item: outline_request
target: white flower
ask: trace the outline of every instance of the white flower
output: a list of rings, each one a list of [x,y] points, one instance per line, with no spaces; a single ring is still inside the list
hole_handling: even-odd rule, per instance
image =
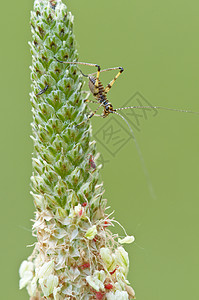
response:
[[[94,288],[98,293],[100,289],[101,290],[104,290],[104,284],[103,284],[106,277],[105,273],[102,269],[101,271],[95,271],[93,275],[94,276],[88,276],[87,275],[86,280],[90,286]]]
[[[27,289],[29,296],[33,297],[34,296],[36,295],[37,283],[37,279],[35,276],[29,284],[28,283]]]
[[[34,264],[31,262],[29,262],[25,260],[25,261],[22,262],[19,270],[19,274],[21,278],[19,284],[19,289],[21,289],[28,285],[32,279],[33,277]]]
[[[106,277],[106,275],[104,271],[102,270],[100,271],[96,270],[93,275],[94,277],[98,279],[102,282],[104,282]]]
[[[104,247],[100,249],[100,254],[104,263],[105,263],[107,268],[111,265],[113,261],[112,252],[109,248],[106,248]]]
[[[21,289],[25,287],[32,279],[33,277],[33,273],[29,271],[27,271],[27,273],[26,271],[24,275],[20,280],[19,285],[19,289]]]
[[[53,293],[54,289],[57,287],[58,283],[58,277],[54,275],[50,274],[52,275],[47,276],[49,277],[44,278],[40,278],[39,281],[40,285],[45,297],[46,297]]]
[[[61,288],[62,287],[55,287],[53,291],[54,300],[59,300],[60,299],[60,295],[57,293],[60,292]]]
[[[34,264],[31,262],[26,261],[28,260],[24,260],[21,264],[19,269],[19,273],[20,277],[23,277],[25,272],[29,271],[32,272],[33,272],[34,268]]]
[[[97,234],[97,230],[96,225],[94,225],[88,229],[85,235],[87,238],[88,239],[92,240],[95,236]]]
[[[124,274],[126,275],[128,273],[129,265],[129,261],[128,254],[124,249],[123,247],[118,247],[115,251],[116,263],[121,267],[124,269]]]
[[[45,263],[44,262],[43,266],[37,269],[36,270],[36,274],[38,278],[42,278],[47,277],[54,271],[54,261],[50,261]]]
[[[115,289],[121,291],[123,290],[124,286],[123,282],[122,285],[122,287],[119,282],[116,282],[115,285]]]
[[[128,297],[128,293],[125,291],[118,291],[118,289],[115,293],[111,292],[110,292],[106,294],[107,300],[126,300],[130,299]]]
[[[106,266],[108,270],[109,271],[113,271],[116,267],[115,255],[112,252],[109,248],[106,248],[104,247],[100,249],[100,254],[102,258],[102,259]]]
[[[87,276],[86,279],[86,280],[91,287],[94,287],[92,288],[99,292],[100,288],[102,290],[104,290],[104,286],[102,282],[98,279],[91,276]]]
[[[123,243],[129,244],[134,242],[135,241],[135,237],[133,236],[126,236],[125,238],[121,239],[119,237],[118,242],[121,244],[125,244]]]
[[[126,285],[130,283],[128,281],[125,277],[126,274],[124,274],[125,272],[124,273],[124,268],[120,267],[117,270],[116,275],[117,285],[118,283],[117,288],[117,289],[121,290],[119,291],[125,290]]]

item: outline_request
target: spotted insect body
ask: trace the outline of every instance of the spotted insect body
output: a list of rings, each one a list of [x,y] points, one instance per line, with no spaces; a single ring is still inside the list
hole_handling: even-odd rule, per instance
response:
[[[98,87],[96,87],[96,78],[93,76],[89,76],[89,83],[88,85],[91,92],[97,101],[98,102],[104,107],[104,111],[102,117],[107,117],[111,112],[115,111],[113,108],[112,104],[109,102],[108,101],[106,94],[105,89],[100,80],[98,80]]]

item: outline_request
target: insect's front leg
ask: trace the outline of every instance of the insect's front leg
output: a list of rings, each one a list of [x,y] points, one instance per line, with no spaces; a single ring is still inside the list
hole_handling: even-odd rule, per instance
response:
[[[90,107],[89,107],[88,103],[95,103],[99,104],[99,102],[93,100],[87,99],[84,100],[84,101],[86,104],[92,115],[93,114],[96,116],[100,116],[102,115],[95,114],[95,111],[94,113]],[[99,109],[98,107],[97,111]],[[88,118],[89,120],[89,117]]]
[[[89,102],[94,103],[100,103],[98,102],[87,99],[84,100],[84,101],[87,105],[87,106],[89,109],[91,113],[87,118],[87,119],[76,125],[76,127],[81,125],[88,121],[90,119],[94,116],[103,117],[103,115],[99,115],[95,113],[99,110],[98,109],[102,106],[102,102],[95,111],[92,111],[90,107],[89,107],[87,103]]]
[[[101,103],[96,110],[91,113],[88,118],[89,119],[93,117],[95,114],[96,116],[96,113],[103,104],[104,103]]]

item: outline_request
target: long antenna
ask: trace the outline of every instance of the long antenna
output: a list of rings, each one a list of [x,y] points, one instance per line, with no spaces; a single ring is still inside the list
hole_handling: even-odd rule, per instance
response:
[[[133,131],[127,120],[121,115],[118,113],[114,111],[112,112],[116,114],[119,116],[124,120],[128,127],[131,133],[136,146],[137,151],[139,156],[142,167],[143,170],[146,178],[149,190],[151,195],[153,199],[157,199],[156,198],[152,184],[150,180],[150,177],[147,169],[143,157],[141,150],[138,144]]]
[[[189,113],[195,114],[199,114],[199,112],[196,112],[188,110],[177,109],[169,108],[158,106],[129,106],[131,107],[126,107],[114,109],[117,111],[119,110],[132,109],[143,109],[148,108],[159,109],[178,112]]]

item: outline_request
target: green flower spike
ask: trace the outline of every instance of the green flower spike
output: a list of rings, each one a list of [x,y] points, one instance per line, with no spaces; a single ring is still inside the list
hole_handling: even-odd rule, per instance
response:
[[[36,215],[33,227],[33,234],[37,239],[31,256],[26,260],[22,262],[19,273],[20,277],[20,288],[26,287],[31,299],[80,299],[84,300],[95,299],[120,299],[127,299],[132,297],[128,291],[132,291],[125,276],[128,270],[128,255],[116,240],[117,235],[113,236],[107,227],[107,219],[110,226],[112,221],[105,213],[106,201],[103,197],[103,184],[99,182],[99,172],[100,166],[96,164],[96,168],[90,171],[89,156],[97,157],[95,142],[92,139],[91,122],[85,122],[78,126],[75,126],[87,118],[88,112],[81,93],[83,79],[76,65],[59,63],[55,58],[65,61],[77,61],[78,57],[73,32],[73,17],[61,0],[34,0],[34,9],[31,13],[32,42],[30,43],[32,58],[31,74],[32,86],[31,99],[33,118],[32,126],[34,149],[32,162],[33,166],[32,183],[32,194],[36,210]],[[100,255],[100,249],[105,249],[103,255]],[[111,264],[115,269],[110,268],[109,259]]]

